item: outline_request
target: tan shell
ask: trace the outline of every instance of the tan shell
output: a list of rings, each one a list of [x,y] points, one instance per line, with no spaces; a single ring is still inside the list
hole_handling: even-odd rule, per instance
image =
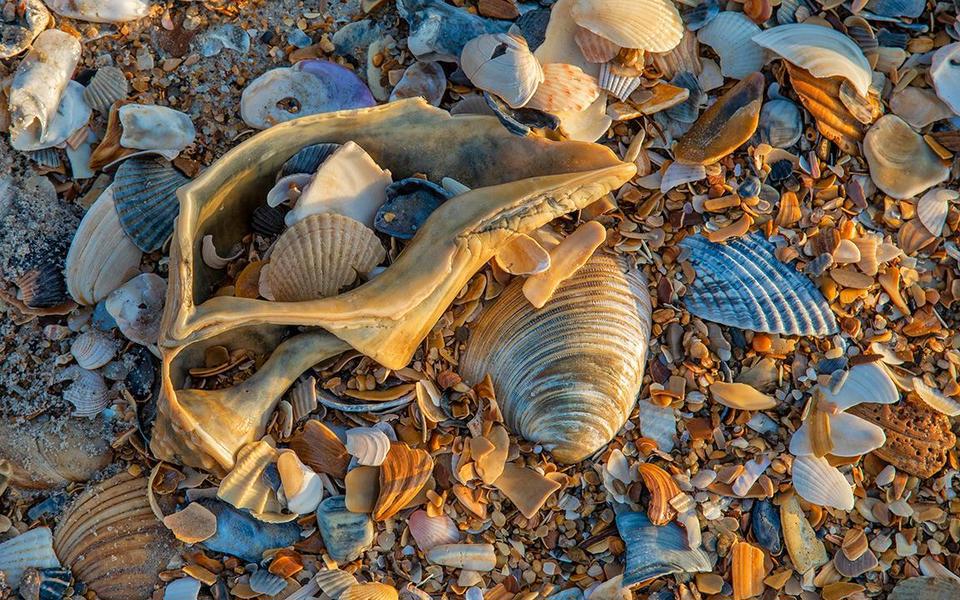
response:
[[[685,164],[708,164],[716,161],[732,152],[751,137],[757,128],[762,105],[765,83],[763,75],[759,73],[754,73],[743,78],[740,82],[725,93],[701,115],[689,130],[679,139],[674,148],[674,153],[678,162]]]
[[[726,406],[741,410],[763,410],[773,408],[778,404],[774,398],[757,390],[748,384],[736,383],[714,382],[709,388],[713,399]]]
[[[924,141],[923,137],[918,134],[903,120],[895,115],[887,114],[876,121],[866,134],[863,141],[863,150],[869,166],[871,177],[877,187],[894,198],[903,199],[910,198],[947,179],[950,170]]]
[[[461,361],[461,372],[468,381],[478,382],[490,373],[507,426],[529,440],[542,444],[559,461],[569,463],[581,461],[611,440],[633,409],[642,379],[650,326],[649,296],[642,275],[622,258],[597,254],[560,286],[542,309],[533,309],[523,296],[520,280],[512,282],[471,328],[471,337]]]
[[[115,356],[117,349],[114,340],[97,330],[89,330],[77,336],[71,346],[71,353],[79,366],[85,369],[96,369],[108,363]]]
[[[431,563],[454,568],[461,568],[476,571],[492,571],[496,566],[497,558],[493,544],[479,544],[459,543],[442,545],[431,548],[426,554],[426,558]]]
[[[577,24],[611,41],[624,48],[635,48],[653,52],[667,52],[678,44],[684,33],[683,23],[675,4],[670,0],[575,0],[571,12]]]
[[[734,600],[746,600],[760,595],[765,588],[763,580],[769,570],[764,566],[765,556],[761,549],[747,542],[739,542],[733,545],[732,554],[732,572],[731,576]]]
[[[250,444],[240,450],[235,466],[223,479],[217,492],[217,497],[240,509],[248,509],[257,518],[265,521],[276,522],[288,521],[297,518],[295,514],[282,514],[283,507],[274,490],[263,475],[265,470],[276,463],[278,451],[265,442],[259,441]]]
[[[301,431],[297,432],[289,441],[288,446],[296,452],[302,462],[318,473],[326,473],[338,479],[345,477],[350,460],[350,456],[344,445],[333,431],[319,421],[311,420],[306,423]]]
[[[380,469],[379,479],[380,483],[379,495],[373,511],[373,519],[379,521],[386,520],[407,506],[417,495],[427,482],[433,470],[433,458],[425,451],[411,448],[403,443],[393,443]]]
[[[399,596],[396,588],[382,583],[371,582],[371,583],[356,584],[346,589],[340,596],[340,600],[398,600]]]
[[[524,516],[529,519],[535,518],[542,507],[553,493],[560,489],[560,484],[532,469],[508,462],[504,467],[502,473],[492,485],[498,489],[513,502]]]
[[[805,70],[787,63],[786,67],[789,74],[792,86],[804,106],[816,120],[818,131],[825,137],[838,145],[843,152],[854,155],[859,155],[858,142],[862,140],[864,135],[863,124],[849,111],[840,98],[840,85],[844,81],[841,77],[817,78]]]
[[[667,524],[676,516],[677,512],[669,502],[682,491],[669,473],[660,467],[650,463],[642,463],[637,466],[645,487],[650,492],[650,501],[647,507],[647,515],[651,523],[656,526],[661,526]]]
[[[112,437],[111,426],[101,419],[71,419],[62,424],[47,417],[41,417],[33,420],[17,421],[10,419],[0,419],[0,462],[6,461],[11,465],[10,486],[27,489],[43,489],[62,488],[70,483],[86,481],[112,461],[112,453],[109,442]]]
[[[577,26],[574,38],[584,57],[588,62],[598,64],[605,63],[613,59],[620,50],[620,46],[601,36],[594,33],[588,29]]]
[[[434,517],[429,516],[424,510],[418,510],[411,514],[408,520],[408,525],[410,532],[421,551],[426,552],[436,546],[458,543],[460,539],[460,532],[455,522],[448,516],[444,514]]]
[[[584,72],[578,66],[561,63],[550,63],[542,65],[544,79],[537,88],[534,94],[524,106],[552,113],[565,112],[578,112],[584,110],[599,98],[600,90],[595,77]]]

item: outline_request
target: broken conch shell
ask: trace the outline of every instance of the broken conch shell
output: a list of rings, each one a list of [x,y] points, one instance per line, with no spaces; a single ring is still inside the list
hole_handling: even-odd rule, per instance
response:
[[[237,449],[261,436],[280,396],[303,371],[320,361],[353,347],[390,369],[402,368],[459,291],[486,262],[513,240],[562,215],[584,207],[628,180],[635,172],[634,164],[620,162],[610,150],[595,144],[513,136],[494,117],[475,115],[452,116],[418,98],[371,108],[315,115],[273,127],[236,147],[179,192],[181,207],[171,246],[170,281],[161,331],[162,393],[151,445],[158,458],[224,472],[232,467]],[[447,201],[434,211],[401,255],[382,274],[355,289],[327,298],[298,302],[274,302],[245,298],[209,295],[224,274],[203,264],[200,249],[203,236],[212,233],[227,246],[248,233],[243,225],[271,187],[282,164],[302,147],[316,142],[355,142],[399,179],[421,172],[434,182],[449,176],[474,189]],[[189,369],[203,363],[205,349],[214,345],[243,348],[268,357],[257,373],[236,387],[218,390],[181,389]],[[291,325],[314,328],[284,340]]]

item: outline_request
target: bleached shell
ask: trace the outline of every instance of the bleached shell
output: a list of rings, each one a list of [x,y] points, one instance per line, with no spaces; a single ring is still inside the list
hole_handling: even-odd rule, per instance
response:
[[[130,21],[140,19],[148,15],[151,5],[150,0],[46,0],[47,5],[55,12],[66,17],[86,21],[106,23],[113,23]]]
[[[834,262],[841,264],[858,263],[862,257],[860,249],[852,240],[846,239],[842,239],[833,253]]]
[[[544,79],[525,106],[553,113],[569,111],[580,111],[584,110],[597,99],[600,93],[596,78],[583,72],[579,67],[573,65],[560,63],[549,63],[542,66]]]
[[[25,570],[31,568],[50,568],[59,567],[60,563],[52,546],[52,537],[51,530],[46,527],[38,527],[14,537],[0,544],[0,572],[5,573],[7,583],[15,590],[20,584],[20,580]]]
[[[118,169],[112,186],[116,209],[123,229],[133,242],[144,252],[151,252],[161,247],[173,230],[174,221],[179,211],[179,203],[175,191],[190,180],[163,160],[132,158],[123,162]]]
[[[757,390],[748,384],[736,383],[714,382],[709,388],[713,399],[726,406],[741,410],[763,410],[774,408],[777,404],[774,398]]]
[[[460,65],[465,74],[476,87],[497,95],[513,108],[524,106],[533,96],[539,86],[544,80],[544,73],[539,62],[530,50],[523,38],[509,34],[485,34],[472,39],[464,46],[460,59]]]
[[[359,464],[369,466],[380,466],[384,461],[390,449],[391,441],[382,430],[372,427],[359,427],[351,429],[346,432],[346,447],[348,452],[357,459]]]
[[[863,143],[864,152],[869,168],[871,178],[878,188],[896,199],[910,198],[947,179],[949,175],[949,169],[918,134],[901,118],[888,113],[875,122],[865,135]]]
[[[794,458],[792,475],[794,488],[801,497],[813,504],[848,511],[852,510],[854,506],[854,498],[851,486],[837,468],[830,466],[826,459],[813,456],[802,456]]]
[[[277,124],[307,115],[317,114],[335,110],[359,107],[351,94],[344,94],[342,100],[336,97],[337,89],[327,77],[322,78],[306,69],[280,67],[268,71],[248,84],[241,95],[240,112],[242,120],[251,127],[258,129],[265,129]],[[285,109],[287,99],[294,99],[297,108],[295,112]],[[349,83],[363,84],[351,71],[342,69],[352,77]]]
[[[5,59],[11,58],[26,50],[37,36],[46,29],[51,20],[51,15],[41,0],[27,0],[22,3],[23,9],[23,16],[16,19],[11,23],[0,24],[0,58]]]
[[[828,388],[823,388],[824,400],[836,405],[840,410],[845,410],[851,407],[865,402],[881,404],[892,404],[898,401],[900,397],[895,385],[885,369],[876,363],[869,363],[852,367],[841,388],[835,393]]]
[[[677,420],[673,410],[670,406],[662,407],[647,401],[640,401],[638,404],[640,420],[640,429],[643,436],[655,440],[660,450],[666,452],[671,452],[675,446],[674,438],[676,434],[676,426]]]
[[[766,61],[766,51],[751,38],[762,31],[745,13],[730,11],[723,11],[698,32],[697,37],[700,42],[711,47],[720,58],[721,73],[726,77],[740,79],[762,68]]]
[[[493,544],[479,544],[458,543],[435,546],[426,552],[426,558],[430,563],[454,568],[459,568],[482,572],[494,570],[496,563],[496,554]]]
[[[352,283],[359,274],[368,273],[385,258],[385,251],[373,231],[351,218],[331,213],[322,213],[308,216],[283,233],[274,245],[269,264],[262,269],[261,280],[267,283],[272,299],[279,301],[294,301],[309,300],[336,295],[342,288]]]
[[[322,592],[328,596],[333,600],[339,600],[345,591],[358,583],[355,576],[339,569],[327,569],[319,571],[315,576],[314,579],[319,586]]]
[[[653,52],[667,52],[679,43],[684,31],[682,20],[676,7],[671,0],[576,0],[572,6],[571,13],[577,24],[625,48],[636,48]]]
[[[100,373],[83,369],[78,369],[74,370],[69,377],[73,379],[72,383],[63,391],[63,397],[75,407],[74,416],[92,418],[104,410],[111,403],[111,396],[109,388],[104,378]]]
[[[147,497],[148,479],[123,472],[113,478],[89,487],[73,501],[60,520],[55,532],[53,544],[56,553],[77,579],[83,582],[103,600],[130,600],[130,590],[152,590],[160,573],[177,553],[177,544],[172,535],[155,516]]]
[[[284,451],[278,461],[278,468],[288,510],[300,516],[315,511],[323,498],[323,481],[314,471],[302,463],[293,451]],[[283,461],[286,468],[280,468]],[[293,469],[293,476],[288,472]]]
[[[107,114],[111,106],[116,102],[127,98],[129,91],[129,85],[122,70],[113,66],[105,66],[98,69],[83,91],[84,100],[94,110],[102,114]]]
[[[669,51],[660,53],[651,53],[654,64],[666,80],[671,80],[681,73],[690,73],[699,76],[703,68],[699,52],[699,41],[697,35],[691,31],[685,31],[679,44]]]
[[[390,102],[400,99],[420,96],[427,100],[431,105],[439,106],[444,95],[447,85],[447,79],[444,71],[439,62],[433,62],[417,61],[406,69],[402,77],[390,94]]]
[[[606,63],[614,58],[620,50],[619,46],[603,37],[594,33],[588,29],[577,26],[574,38],[584,57],[588,62],[596,64]]]
[[[266,197],[266,204],[270,207],[276,207],[289,201],[295,200],[301,195],[304,188],[313,180],[314,175],[312,171],[309,173],[294,173],[281,177],[269,191]]]
[[[167,286],[164,279],[153,273],[145,273],[135,277],[114,291],[107,297],[105,305],[107,311],[114,319],[123,335],[132,341],[145,346],[151,346],[157,343]]]
[[[760,32],[752,38],[754,42],[780,56],[789,62],[812,73],[816,77],[821,78],[838,76],[847,79],[862,96],[867,96],[872,79],[872,71],[870,65],[859,46],[850,38],[835,30],[817,25],[803,23],[782,25]]]
[[[489,372],[507,425],[527,439],[541,444],[563,463],[578,462],[610,441],[632,411],[641,384],[650,328],[650,301],[642,273],[628,266],[624,259],[597,254],[558,287],[543,309],[533,309],[522,294],[522,281],[515,279],[473,325],[470,342],[461,360],[462,375],[470,382],[480,382]]]
[[[674,188],[687,183],[699,181],[706,178],[706,173],[704,165],[687,165],[676,162],[672,162],[663,173],[660,185],[660,192],[665,193]]]
[[[903,119],[914,128],[921,129],[932,123],[952,117],[955,113],[930,89],[909,86],[901,90],[895,91],[890,98],[890,108],[892,112]],[[956,74],[960,78],[960,70]]]
[[[624,101],[642,84],[643,78],[631,72],[625,72],[614,63],[604,63],[600,68],[600,72],[598,82],[600,88],[610,93],[617,98]]]
[[[287,584],[286,580],[279,576],[271,573],[266,568],[261,568],[251,575],[249,581],[250,588],[255,592],[267,596],[275,596],[281,592],[286,588]]]
[[[308,376],[300,381],[291,388],[289,397],[293,412],[293,418],[296,423],[311,414],[317,409],[318,405],[316,383],[316,378],[312,376]]]
[[[106,364],[115,356],[117,348],[113,339],[96,330],[90,330],[81,334],[76,338],[71,346],[71,353],[79,366],[85,369],[96,369]]]
[[[890,594],[888,600],[953,600],[960,597],[960,582],[953,580],[934,577],[911,577],[898,582]]]
[[[69,81],[57,110],[49,122],[43,135],[39,135],[39,129],[32,128],[11,137],[11,147],[23,151],[40,150],[62,145],[75,133],[86,126],[91,114],[91,110],[83,99],[83,86],[74,81]]]
[[[703,549],[690,547],[685,533],[676,523],[671,522],[659,527],[652,524],[644,512],[622,512],[616,516],[617,528],[626,547],[623,586],[628,589],[650,580],[670,574],[681,573],[710,572],[713,566],[711,559]]]
[[[836,320],[826,300],[814,284],[790,265],[782,263],[774,256],[773,247],[759,232],[721,244],[711,243],[701,235],[686,237],[680,245],[690,251],[689,259],[696,271],[696,279],[688,287],[684,300],[688,310],[701,318],[738,328],[762,332],[795,335],[825,336],[838,332]]]
[[[217,492],[217,497],[240,509],[248,509],[256,518],[270,522],[284,520],[281,513],[283,509],[275,491],[264,476],[264,472],[276,462],[277,451],[265,442],[259,441],[248,444],[239,451],[234,468],[223,478]],[[289,520],[298,516],[294,514],[285,520]]]
[[[960,114],[960,65],[956,64],[960,48],[960,42],[955,42],[941,47],[934,53],[929,73],[933,81],[937,96],[956,114]]]
[[[938,390],[928,385],[920,378],[914,376],[913,383],[914,392],[928,405],[939,412],[951,417],[955,417],[960,415],[960,402],[953,398],[948,397]]]
[[[927,191],[917,202],[917,215],[924,227],[935,236],[942,235],[948,212],[950,202],[959,199],[960,195],[957,191],[943,188],[936,188]]]
[[[171,582],[164,588],[163,600],[197,600],[201,586],[201,582],[193,577],[184,577]]]
[[[196,130],[189,116],[183,113],[164,106],[135,104],[127,104],[117,109],[122,129],[120,144],[125,148],[155,151],[171,161],[180,151],[192,144],[196,137]]]
[[[327,552],[336,561],[341,563],[350,562],[357,559],[363,552],[372,546],[374,539],[374,529],[373,522],[368,514],[352,512],[346,508],[345,496],[335,496],[326,499],[318,506],[316,513],[318,530],[323,541]]]
[[[15,144],[19,135],[29,135],[35,138],[43,138],[58,109],[71,77],[80,59],[81,46],[76,38],[60,30],[51,29],[43,32],[34,40],[33,47],[17,67],[12,80],[9,95],[9,102],[11,143]]]
[[[437,546],[448,544],[454,544],[460,542],[460,533],[456,524],[451,518],[444,514],[434,517],[429,516],[424,510],[418,510],[410,515],[408,522],[410,532],[421,551],[426,552]]]

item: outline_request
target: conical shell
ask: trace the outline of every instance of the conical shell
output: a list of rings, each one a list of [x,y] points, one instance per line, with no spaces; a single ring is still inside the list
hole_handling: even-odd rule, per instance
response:
[[[472,39],[464,46],[460,59],[461,68],[475,86],[500,97],[511,107],[516,108],[523,106],[532,98],[538,87],[544,80],[544,72],[523,38],[509,34],[485,34]]]
[[[935,188],[927,191],[917,202],[917,215],[923,225],[935,236],[941,236],[946,222],[950,202],[959,199],[960,195],[957,191],[943,188]]]
[[[315,420],[311,420],[306,423],[301,431],[296,433],[289,441],[289,447],[296,452],[301,461],[318,473],[326,473],[338,479],[345,477],[350,460],[350,456],[346,448],[333,431],[323,424]]]
[[[123,72],[119,68],[112,66],[105,66],[98,69],[84,90],[83,95],[85,101],[92,109],[103,114],[107,114],[114,103],[127,98],[129,91],[129,85]]]
[[[854,498],[851,486],[837,468],[830,465],[825,458],[813,456],[799,456],[793,461],[793,486],[797,493],[808,502],[818,505],[848,511],[852,510],[854,506]]]
[[[710,572],[714,566],[708,555],[700,548],[690,548],[685,532],[677,525],[672,522],[660,527],[653,525],[643,512],[622,512],[616,516],[617,528],[626,547],[623,586],[628,589],[656,578],[675,573]]]
[[[493,570],[496,566],[497,559],[493,544],[480,544],[458,543],[436,546],[427,551],[426,558],[431,563],[444,566],[485,572]]]
[[[751,19],[741,12],[724,11],[698,32],[697,37],[700,42],[711,47],[720,58],[721,73],[725,77],[741,79],[762,68],[766,61],[766,51],[751,38],[762,31]]]
[[[842,77],[848,80],[862,96],[867,96],[872,79],[872,71],[870,65],[859,46],[850,38],[835,30],[817,25],[807,24],[787,24],[771,28],[755,35],[752,41],[777,54],[792,64],[808,71],[818,78]]]
[[[319,143],[306,146],[297,152],[283,164],[277,175],[278,180],[290,175],[301,173],[315,173],[323,162],[333,154],[342,145],[334,143]]]
[[[51,530],[46,527],[38,527],[14,537],[0,544],[0,572],[5,573],[7,583],[15,589],[20,585],[20,581],[26,569],[33,568],[50,568],[59,567],[60,563],[52,545],[52,537]]]
[[[825,298],[812,282],[789,265],[780,262],[774,255],[774,247],[759,232],[721,244],[713,243],[698,235],[685,238],[680,244],[690,251],[690,261],[696,271],[696,278],[688,287],[685,303],[690,311],[701,318],[738,328],[764,332],[791,335],[825,336],[838,332],[836,320]]]
[[[635,48],[653,52],[667,52],[676,46],[683,35],[684,29],[680,15],[674,3],[669,0],[575,0],[570,12],[577,24],[611,41],[624,48]]]
[[[97,330],[90,330],[79,335],[74,341],[71,347],[71,353],[79,366],[85,369],[96,369],[108,363],[116,355],[116,342]]]
[[[264,473],[276,463],[277,451],[266,442],[258,441],[245,446],[238,453],[235,466],[222,480],[217,493],[217,497],[240,509],[248,509],[256,518],[269,522],[280,522],[295,519],[297,514],[282,514],[283,507]]]
[[[600,36],[585,28],[577,26],[574,38],[584,57],[589,62],[595,64],[600,64],[605,63],[611,60],[617,55],[620,50],[619,46],[607,39]]]
[[[863,141],[863,148],[873,182],[884,192],[897,199],[910,198],[947,179],[950,170],[917,132],[899,117],[888,113],[879,119],[867,132]]]
[[[356,458],[359,464],[369,466],[380,466],[385,460],[390,449],[391,441],[381,429],[373,427],[359,427],[348,430],[346,434],[346,448],[349,453]]]
[[[73,381],[63,392],[63,397],[75,407],[74,416],[93,418],[104,410],[111,403],[111,393],[105,380],[100,373],[74,367],[75,370],[72,375]]]
[[[103,600],[129,600],[131,590],[139,590],[148,595],[158,581],[158,575],[177,553],[177,545],[172,535],[154,515],[147,497],[147,479],[134,477],[125,472],[99,484],[90,487],[74,500],[61,519],[55,533],[53,544],[57,554],[78,580],[83,582]]]
[[[117,212],[123,229],[138,247],[146,253],[160,248],[173,231],[173,224],[179,210],[179,203],[175,191],[189,180],[165,161],[133,158],[123,162],[118,169],[112,187]]]
[[[380,469],[379,477],[380,485],[379,495],[373,511],[373,518],[378,521],[386,520],[407,506],[417,495],[427,482],[433,470],[433,459],[425,450],[413,449],[403,443],[393,443]]]
[[[353,283],[359,273],[367,273],[385,258],[385,250],[372,230],[351,218],[331,213],[322,213],[309,216],[299,221],[281,235],[273,247],[270,262],[264,269],[261,277],[266,283],[272,298],[278,301],[293,301],[308,300],[336,295],[343,288]]]
[[[448,544],[457,544],[460,540],[460,532],[455,522],[448,516],[444,514],[434,517],[429,516],[425,510],[418,510],[411,514],[408,520],[408,525],[410,532],[421,551],[426,552],[437,546]]]
[[[489,306],[473,326],[470,341],[461,360],[461,372],[468,381],[479,382],[490,373],[507,426],[527,439],[544,445],[556,459],[566,463],[581,461],[611,440],[633,409],[642,379],[650,327],[649,296],[642,275],[621,258],[598,254],[560,285],[543,308],[534,310],[524,298],[520,279],[511,283],[493,305]]]
[[[804,106],[816,120],[818,131],[825,137],[839,146],[841,150],[848,154],[859,155],[858,142],[862,140],[864,135],[863,125],[848,109],[840,98],[840,88],[844,80],[838,77],[828,78],[817,78],[809,72],[788,63],[787,68],[792,86]]]
[[[957,59],[960,52],[960,43],[951,43],[940,48],[934,53],[929,73],[938,97],[956,114],[960,114],[960,68],[957,64]]]
[[[327,552],[334,560],[340,563],[350,562],[357,559],[363,552],[372,546],[374,539],[374,526],[370,516],[364,513],[357,513],[347,510],[345,502],[345,496],[336,496],[325,499],[316,510],[317,526]]]
[[[553,113],[562,112],[577,112],[585,110],[597,99],[600,93],[596,78],[583,72],[580,68],[573,65],[558,63],[551,63],[542,65],[544,79],[525,106]]]
[[[952,579],[944,579],[933,577],[913,577],[899,581],[889,596],[889,600],[953,600],[960,597],[960,583]]]

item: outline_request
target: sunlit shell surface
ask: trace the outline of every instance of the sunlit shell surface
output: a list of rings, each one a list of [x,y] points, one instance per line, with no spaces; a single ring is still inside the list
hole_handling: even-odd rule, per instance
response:
[[[542,444],[558,460],[568,463],[581,461],[611,440],[633,409],[642,379],[650,327],[650,303],[643,276],[623,259],[597,254],[560,286],[542,309],[533,309],[522,295],[522,280],[514,280],[472,327],[471,337],[461,361],[462,373],[468,381],[480,382],[489,372],[507,425],[529,440]]]
[[[667,52],[679,43],[684,31],[682,20],[674,3],[669,0],[576,0],[572,6],[571,13],[577,24],[625,48],[637,48],[653,52]]]
[[[525,106],[549,112],[580,111],[584,110],[597,99],[600,93],[596,78],[585,73],[577,66],[561,63],[549,63],[542,66],[544,79]]]
[[[714,567],[711,559],[702,548],[690,548],[686,534],[677,524],[672,522],[662,526],[654,526],[643,512],[622,512],[616,516],[617,528],[626,547],[626,555],[623,584],[624,588],[632,588],[644,582],[666,575],[677,573],[709,572]]]
[[[538,61],[523,38],[508,34],[485,34],[475,38],[464,46],[460,59],[461,68],[470,80],[476,87],[497,95],[513,108],[521,107],[531,99],[539,86],[544,80],[544,73]]]
[[[689,311],[702,318],[722,324],[749,330],[790,335],[806,335],[822,337],[838,331],[836,320],[826,300],[814,284],[792,266],[781,262],[774,256],[774,246],[758,232],[723,244],[712,243],[700,235],[685,238],[680,245],[690,251],[689,259],[696,271],[696,278],[689,286],[684,301]]]
[[[7,583],[15,588],[19,586],[21,577],[26,569],[33,568],[46,568],[59,567],[60,563],[52,545],[52,539],[51,530],[46,527],[38,527],[0,543],[0,571],[6,575]]]
[[[434,517],[429,516],[424,510],[418,510],[410,515],[408,522],[410,532],[421,551],[426,552],[436,546],[459,543],[460,539],[460,532],[455,522],[445,514]]]
[[[71,347],[71,353],[79,366],[85,369],[95,369],[104,365],[112,359],[116,353],[116,345],[112,338],[96,330],[89,330],[76,337]]]
[[[952,43],[939,48],[933,55],[929,74],[933,81],[934,87],[939,98],[956,114],[960,114],[960,65],[956,64],[960,56],[960,43]]]
[[[854,505],[854,498],[851,486],[837,469],[829,465],[826,459],[813,456],[798,456],[793,463],[793,485],[799,495],[810,503],[847,511],[853,510]]]
[[[887,114],[874,123],[864,136],[863,147],[873,182],[884,192],[897,199],[910,198],[947,179],[950,170],[919,134],[914,131],[905,121],[895,115]]]
[[[113,317],[122,333],[130,340],[145,346],[151,346],[157,343],[166,290],[166,281],[154,273],[144,273],[135,277],[111,293],[107,298],[105,304],[108,313]]]
[[[48,25],[51,19],[50,13],[41,0],[27,0],[20,4],[23,8],[23,15],[10,23],[3,23],[0,27],[0,58],[8,59],[22,52],[29,47],[32,42]]]
[[[375,520],[380,521],[388,519],[407,506],[417,495],[426,483],[432,472],[434,464],[431,456],[425,450],[413,449],[403,443],[394,443],[380,468],[379,479],[379,494],[372,515]]]
[[[54,11],[63,16],[84,21],[111,23],[130,21],[145,17],[149,12],[151,4],[149,0],[47,0],[48,6]]]
[[[129,85],[122,70],[113,66],[105,66],[98,69],[83,91],[84,100],[94,110],[106,115],[113,103],[126,98],[129,91]]]
[[[336,562],[349,562],[355,560],[364,551],[373,545],[374,537],[374,526],[370,516],[364,513],[356,513],[349,511],[346,507],[344,496],[336,496],[325,499],[319,506],[316,512],[318,529],[323,540],[327,551]]]
[[[793,90],[796,92],[805,108],[809,111],[816,121],[818,131],[828,139],[835,143],[847,154],[859,155],[858,142],[862,140],[864,135],[863,124],[852,115],[840,98],[840,89],[843,79],[838,77],[828,78],[820,78],[801,68],[788,64],[787,68]]]
[[[713,48],[720,58],[721,73],[726,77],[740,79],[762,68],[766,60],[766,50],[751,39],[762,30],[751,19],[741,12],[725,11],[719,14],[697,33],[698,41]]]
[[[131,158],[123,162],[117,170],[113,186],[113,195],[118,216],[125,232],[142,251],[149,252],[158,249],[166,240],[172,231],[174,222],[179,210],[179,204],[175,192],[179,187],[188,182],[187,178],[165,161],[160,160]]]
[[[391,441],[381,429],[373,427],[357,427],[347,431],[345,445],[348,452],[357,459],[358,464],[369,466],[380,466],[384,461],[390,449]]]
[[[760,112],[762,107],[765,82],[762,73],[753,73],[725,92],[722,96],[697,118],[693,125],[677,142],[674,147],[674,154],[678,162],[689,164],[707,164],[715,162],[732,152],[751,137],[758,126]]]
[[[927,191],[917,202],[917,215],[924,227],[935,236],[941,236],[948,215],[950,203],[960,198],[960,192],[944,188],[936,188]]]

